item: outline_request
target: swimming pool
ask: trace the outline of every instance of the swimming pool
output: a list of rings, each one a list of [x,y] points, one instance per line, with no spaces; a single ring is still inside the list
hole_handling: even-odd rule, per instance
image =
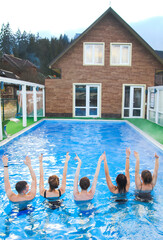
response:
[[[5,193],[4,189],[3,170],[2,161],[0,161],[0,189],[1,193],[0,204],[0,239],[101,239],[163,239],[163,151],[149,141],[138,132],[125,122],[91,121],[45,120],[26,132],[12,140],[0,148],[0,159],[4,153],[9,155],[9,170],[11,186],[13,190],[16,182],[22,179],[30,182],[30,176],[27,167],[22,163],[27,154],[32,158],[32,165],[37,176],[37,184],[39,187],[39,162],[38,157],[42,152],[45,156],[43,161],[45,186],[48,187],[47,181],[49,176],[56,173],[61,179],[62,175],[66,152],[69,151],[71,157],[68,165],[66,193],[63,196],[63,204],[59,209],[51,210],[48,206],[44,198],[40,197],[38,187],[36,197],[29,205],[29,209],[19,213],[17,205],[10,203]],[[123,203],[116,201],[117,197],[109,192],[105,179],[104,166],[102,162],[100,171],[94,200],[87,203],[80,203],[76,204],[73,199],[73,183],[77,164],[74,159],[76,152],[82,161],[80,177],[87,176],[92,182],[98,159],[102,152],[106,150],[107,159],[111,177],[114,182],[117,174],[121,172],[124,173],[125,165],[125,151],[126,147],[131,147],[130,168],[130,173],[131,183],[130,190],[126,197],[127,201]],[[153,192],[153,199],[149,202],[141,202],[135,200],[135,188],[134,177],[135,165],[134,150],[139,152],[140,156],[140,171],[146,168],[153,171],[154,165],[154,155],[156,151],[160,158],[160,165],[157,183]]]

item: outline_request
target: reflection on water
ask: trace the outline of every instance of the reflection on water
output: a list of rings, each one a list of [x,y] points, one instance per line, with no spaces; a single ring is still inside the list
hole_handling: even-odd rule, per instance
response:
[[[44,202],[48,208],[53,209],[51,210],[59,209],[57,208],[61,207],[62,203],[63,203],[63,199],[53,200],[47,200],[47,198]]]
[[[87,217],[93,214],[95,214],[95,213],[97,210],[94,206],[92,202],[93,202],[93,200],[89,200],[87,201],[75,201],[75,202],[77,206],[79,216],[87,216]]]
[[[143,202],[151,202],[153,199],[153,195],[151,191],[136,191],[135,194],[135,200]]]
[[[24,166],[23,160],[27,154],[32,158],[32,165],[37,177],[37,194],[35,199],[27,204],[18,205],[10,203],[4,191],[3,168],[0,161],[0,188],[1,192],[0,205],[0,239],[53,239],[90,239],[88,240],[96,239],[100,240],[107,239],[142,239],[162,239],[163,237],[163,193],[162,189],[163,181],[163,165],[160,164],[157,183],[152,193],[145,196],[135,192],[134,175],[135,177],[135,159],[133,153],[134,150],[140,152],[140,170],[147,168],[152,171],[154,167],[154,159],[151,158],[155,152],[163,159],[163,153],[157,148],[143,138],[134,130],[125,123],[119,124],[98,122],[94,123],[80,122],[75,122],[45,121],[33,130],[7,144],[0,149],[0,159],[4,153],[9,155],[9,170],[11,186],[13,190],[18,179],[26,180],[30,186],[31,178],[28,169]],[[130,170],[130,176],[131,186],[128,194],[120,195],[111,194],[107,186],[104,171],[104,165],[102,162],[97,184],[96,192],[93,201],[75,202],[73,198],[73,187],[75,174],[77,165],[74,160],[75,152],[80,156],[82,163],[80,177],[87,176],[92,183],[97,164],[98,158],[105,149],[107,156],[110,174],[115,185],[116,174],[125,172],[125,151],[126,147],[131,147]],[[43,152],[44,158],[44,168],[45,188],[48,188],[48,178],[50,175],[57,174],[61,183],[66,151],[69,151],[71,157],[68,164],[66,193],[62,196],[59,202],[55,200],[51,202],[39,195],[39,163],[38,156]]]

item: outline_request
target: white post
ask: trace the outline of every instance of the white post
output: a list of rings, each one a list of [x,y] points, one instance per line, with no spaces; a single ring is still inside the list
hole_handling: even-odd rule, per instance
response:
[[[42,89],[43,99],[43,117],[45,117],[45,88]]]
[[[27,108],[26,93],[26,85],[22,85],[22,106],[23,120],[23,127],[26,127],[27,125]]]
[[[38,121],[37,120],[37,99],[36,90],[36,86],[34,86],[33,89],[33,102],[34,116],[34,122]]]
[[[1,110],[1,91],[0,94],[0,140],[3,140],[2,127],[2,123]]]
[[[149,115],[150,101],[150,88],[148,86],[147,97],[147,120],[149,120]]]
[[[159,112],[158,114],[159,106],[159,89],[156,88],[157,92],[156,93],[156,110],[155,115],[156,113],[155,117],[155,121],[157,125],[158,123],[158,116]]]

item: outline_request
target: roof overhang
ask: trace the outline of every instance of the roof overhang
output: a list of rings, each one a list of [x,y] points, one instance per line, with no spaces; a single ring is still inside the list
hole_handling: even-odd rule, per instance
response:
[[[45,86],[40,84],[29,82],[21,80],[13,79],[12,78],[0,77],[0,82],[9,83],[7,84],[22,85],[34,87],[38,87],[43,89],[44,87],[45,89]]]
[[[129,32],[147,49],[162,65],[163,63],[163,59],[159,56],[157,54],[154,50],[139,34],[131,27],[110,7],[110,8],[105,11],[96,21],[92,24],[77,38],[60,54],[49,64],[49,68],[52,69],[52,65],[55,63],[64,55],[82,38],[84,36],[99,22],[108,14],[112,14]]]

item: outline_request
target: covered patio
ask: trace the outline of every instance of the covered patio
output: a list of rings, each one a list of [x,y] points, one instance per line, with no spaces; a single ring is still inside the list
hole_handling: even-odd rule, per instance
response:
[[[42,99],[43,103],[42,102],[43,108],[43,117],[45,117],[45,86],[43,85],[34,83],[21,80],[14,79],[10,78],[0,77],[1,90],[4,86],[4,84],[8,84],[20,86],[18,87],[22,89],[22,114],[23,122],[22,120],[23,126],[24,127],[28,126],[27,125],[27,87],[30,87],[30,89],[33,93],[33,112],[34,122],[38,121],[37,120],[37,90],[40,89],[42,90],[42,95],[43,95]],[[0,140],[3,140],[2,127],[2,123],[1,106],[1,100],[0,103]],[[1,99],[1,95],[0,97]]]

